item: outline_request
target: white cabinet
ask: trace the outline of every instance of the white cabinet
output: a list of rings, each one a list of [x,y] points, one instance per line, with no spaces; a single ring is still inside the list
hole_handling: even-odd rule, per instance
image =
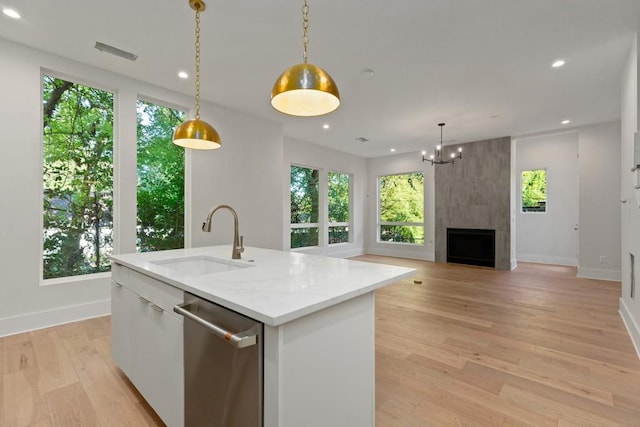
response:
[[[118,283],[112,281],[111,292],[111,324],[112,336],[111,345],[112,355],[116,363],[127,376],[130,376],[129,363],[129,353],[130,349],[129,340],[129,333],[131,321],[131,316],[133,308],[133,303],[136,299],[133,293]]]
[[[115,264],[113,268],[112,301],[112,352],[114,360],[164,422],[170,427],[182,427],[184,423],[184,381],[183,358],[183,318],[171,311],[173,306],[183,302],[183,292],[161,282]]]

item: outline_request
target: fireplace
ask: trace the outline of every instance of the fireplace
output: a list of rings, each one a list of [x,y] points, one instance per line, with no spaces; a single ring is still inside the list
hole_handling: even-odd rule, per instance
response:
[[[447,228],[447,262],[490,267],[495,267],[495,230],[481,229]]]

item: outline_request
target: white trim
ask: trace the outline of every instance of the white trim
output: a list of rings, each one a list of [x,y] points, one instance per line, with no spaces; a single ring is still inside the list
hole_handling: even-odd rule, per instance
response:
[[[637,354],[640,359],[640,328],[634,319],[627,307],[623,298],[620,298],[619,313],[628,332]]]
[[[577,258],[570,258],[549,256],[532,254],[518,254],[516,261],[546,264],[560,265],[577,267],[578,263]]]
[[[614,270],[600,269],[586,268],[578,267],[577,277],[582,278],[596,279],[600,280],[617,281],[621,281],[621,270]]]
[[[103,300],[86,303],[26,314],[10,317],[0,319],[0,337],[6,336],[72,322],[98,317],[110,314],[111,310],[110,299]]]
[[[435,256],[434,252],[423,252],[417,253],[414,249],[414,251],[392,248],[384,248],[376,247],[374,248],[368,248],[366,251],[367,254],[375,255],[396,257],[412,259],[431,261],[435,262]]]
[[[510,263],[510,270],[514,270],[516,269],[518,265],[517,266],[517,261],[516,259],[512,259]]]
[[[291,251],[314,255],[319,255],[337,258],[345,258],[357,256],[366,254],[362,247],[353,247],[353,245],[346,243],[342,243],[340,244],[331,245],[324,247],[308,247],[292,249]]]

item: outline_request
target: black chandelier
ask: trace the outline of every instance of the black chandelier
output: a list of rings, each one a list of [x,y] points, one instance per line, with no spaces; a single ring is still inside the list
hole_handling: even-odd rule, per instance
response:
[[[427,161],[431,163],[431,165],[438,164],[436,165],[449,164],[454,164],[455,160],[462,158],[462,149],[463,148],[459,147],[457,152],[451,152],[449,158],[444,159],[442,154],[443,148],[442,141],[443,143],[443,128],[445,125],[445,123],[439,123],[438,126],[440,126],[441,132],[441,139],[440,143],[436,148],[435,153],[430,155],[427,159],[426,155],[426,151],[422,151],[422,160],[423,162]]]

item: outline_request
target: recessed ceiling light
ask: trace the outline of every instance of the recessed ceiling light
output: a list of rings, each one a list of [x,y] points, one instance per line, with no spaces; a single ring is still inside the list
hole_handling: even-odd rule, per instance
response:
[[[8,8],[4,8],[3,11],[3,12],[5,15],[14,19],[17,19],[21,18],[21,15],[16,11],[12,9]]]
[[[564,65],[565,65],[565,61],[561,59],[558,59],[552,63],[552,67],[556,68],[561,67]]]
[[[390,152],[394,152],[397,150],[395,148],[391,148],[390,151]]]
[[[330,125],[327,123],[326,123],[322,125],[322,128],[326,130],[329,129],[330,129]]]
[[[374,76],[375,73],[373,69],[367,68],[366,68],[362,70],[362,74],[365,76],[370,77]]]
[[[187,79],[189,77],[188,73],[184,71],[180,71],[179,73],[178,71],[178,77],[182,78],[183,79]]]
[[[569,120],[564,120],[560,123],[564,125],[571,123],[571,121]]]

